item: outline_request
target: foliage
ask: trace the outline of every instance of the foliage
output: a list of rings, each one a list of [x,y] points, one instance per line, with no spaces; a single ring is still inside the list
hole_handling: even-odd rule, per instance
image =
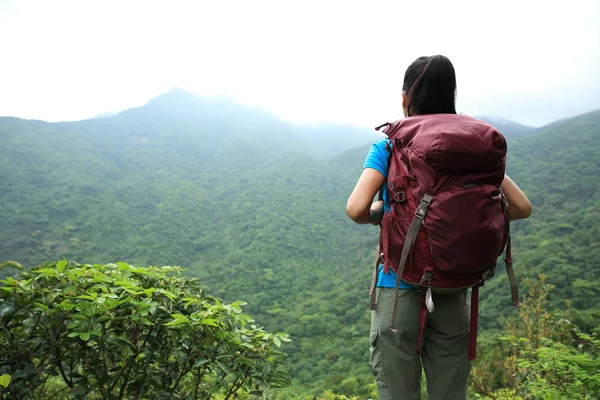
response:
[[[284,385],[287,381],[279,368],[284,355],[274,348],[289,340],[285,333],[271,334],[256,326],[253,319],[242,312],[241,307],[247,303],[239,301],[229,304],[205,294],[195,279],[179,276],[182,271],[179,267],[160,267],[138,268],[125,263],[98,265],[83,265],[63,260],[56,263],[41,265],[21,274],[17,279],[7,278],[0,287],[0,373],[9,378],[0,378],[2,398],[31,398],[48,399],[57,397],[115,399],[129,398],[184,399],[210,398],[220,394],[227,399],[238,393],[259,391],[270,386]]]
[[[162,98],[146,106],[100,120],[55,124],[0,117],[0,168],[8,173],[0,174],[1,198],[6,207],[0,207],[0,258],[13,259],[29,265],[63,257],[96,263],[108,259],[125,259],[136,265],[181,265],[215,295],[233,302],[239,296],[249,301],[248,312],[274,331],[286,331],[296,338],[285,350],[289,355],[287,367],[294,383],[317,395],[326,388],[344,394],[342,383],[349,376],[357,376],[359,391],[370,379],[366,359],[368,314],[365,294],[368,269],[376,239],[375,228],[356,227],[347,217],[341,204],[348,191],[345,179],[337,186],[336,168],[303,152],[302,141],[284,123],[249,112],[243,115],[236,110],[214,110],[215,105],[198,105],[171,93],[177,108],[162,104],[170,99]],[[362,161],[355,159],[352,168],[344,168],[356,178]],[[343,143],[329,150],[331,155],[342,151],[347,144]]]
[[[507,324],[506,335],[502,336],[492,351],[493,358],[484,363],[480,361],[473,371],[472,384],[477,393],[487,399],[591,399],[600,393],[600,340],[582,332],[571,322],[569,301],[566,313],[552,313],[547,310],[548,295],[553,286],[546,283],[546,277],[541,275],[539,281],[529,282],[529,293],[525,298],[518,317],[510,319]]]
[[[287,331],[295,340],[286,347],[286,367],[296,392],[319,397],[327,389],[339,395],[369,397],[368,384],[372,382],[368,366],[368,288],[378,228],[353,224],[344,213],[345,202],[357,180],[372,137],[364,134],[364,147],[344,151],[361,143],[359,132],[341,127],[293,127],[259,111],[245,109],[220,99],[205,100],[174,91],[139,107],[105,119],[55,124],[0,117],[0,200],[0,259],[11,259],[30,265],[63,257],[96,263],[109,259],[125,259],[136,265],[182,265],[213,294],[231,303],[239,297],[248,301],[247,311],[271,331]],[[592,333],[600,316],[600,197],[598,181],[600,174],[600,111],[532,130],[515,126],[514,135],[498,124],[509,139],[508,172],[531,199],[535,211],[530,219],[512,224],[515,267],[518,279],[533,278],[542,272],[555,287],[548,299],[549,309],[561,309],[565,298],[572,299],[572,321],[584,332]],[[496,338],[505,334],[501,320],[512,316],[507,282],[499,264],[497,275],[481,290],[479,356],[478,365],[493,358]],[[0,277],[14,271],[5,267]]]

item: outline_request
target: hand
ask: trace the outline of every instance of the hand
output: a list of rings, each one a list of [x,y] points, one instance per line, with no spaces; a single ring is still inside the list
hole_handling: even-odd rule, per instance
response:
[[[370,223],[377,226],[380,225],[381,216],[382,216],[384,209],[384,207],[383,200],[378,200],[380,201],[373,202],[370,208],[370,215],[371,221]]]

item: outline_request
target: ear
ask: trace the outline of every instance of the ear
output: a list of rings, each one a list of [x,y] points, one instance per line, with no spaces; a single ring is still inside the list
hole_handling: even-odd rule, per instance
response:
[[[405,117],[408,117],[408,108],[407,110],[408,104],[408,97],[406,92],[404,90],[402,93],[402,103],[403,113]]]

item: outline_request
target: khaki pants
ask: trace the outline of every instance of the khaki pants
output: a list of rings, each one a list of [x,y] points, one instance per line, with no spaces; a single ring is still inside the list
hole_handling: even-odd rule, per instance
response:
[[[377,308],[372,313],[370,340],[371,369],[376,381],[379,400],[411,400],[420,398],[420,381],[422,366],[426,375],[428,400],[466,400],[470,365],[468,358],[468,346],[470,322],[470,302],[466,291],[451,295],[433,295],[435,309],[434,313],[428,313],[421,343],[421,358],[416,353],[418,345],[420,327],[421,293],[415,290],[400,290],[398,301],[397,333],[390,330],[394,298],[394,288],[376,288]]]

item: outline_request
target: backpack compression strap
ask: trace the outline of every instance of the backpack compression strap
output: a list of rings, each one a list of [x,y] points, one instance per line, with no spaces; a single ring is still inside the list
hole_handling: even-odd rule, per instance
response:
[[[472,287],[471,299],[470,324],[469,338],[468,347],[468,359],[472,361],[475,360],[476,356],[477,335],[478,329],[478,310],[479,288],[480,285],[476,285]]]
[[[468,356],[469,360],[475,360],[476,356],[477,333],[478,325],[478,297],[479,287],[483,285],[481,284],[472,287],[471,302],[471,311],[470,332],[468,350]],[[511,250],[511,243],[510,234],[509,234],[506,251],[505,263],[506,265],[506,271],[509,278],[511,290],[511,298],[513,307],[517,308],[521,306],[518,296],[518,285],[512,265]]]
[[[370,310],[376,310],[376,289],[378,278],[378,269],[379,265],[383,260],[383,253],[381,253],[381,248],[379,242],[376,251],[376,256],[375,263],[373,271],[369,294],[370,296]]]
[[[397,318],[398,298],[399,290],[398,286],[409,254],[417,238],[417,236],[432,199],[432,195],[425,194],[415,212],[414,217],[409,227],[403,247],[400,261],[398,267],[395,289],[393,312],[392,317],[391,330],[397,332],[396,325],[397,327]]]
[[[471,313],[470,332],[468,350],[468,356],[469,360],[474,360],[476,356],[477,333],[478,325],[478,298],[479,286],[483,286],[483,283],[473,287],[471,297]],[[511,295],[512,305],[516,308],[520,307],[520,304],[518,296],[518,285],[512,265],[511,239],[510,232],[510,225],[508,225],[508,237],[505,260],[506,270],[509,279],[511,290]],[[505,214],[507,223],[509,224],[509,220],[507,210],[507,204],[505,199],[504,202]]]
[[[518,308],[521,306],[518,295],[518,283],[516,279],[512,263],[511,239],[510,230],[510,221],[508,213],[508,202],[503,192],[501,191],[502,196],[503,200],[503,205],[504,213],[508,227],[508,237],[506,249],[505,258],[504,257],[506,271],[508,276],[511,290],[511,298],[513,307]]]
[[[513,307],[517,308],[521,306],[519,301],[518,290],[518,282],[517,282],[512,264],[511,239],[510,234],[509,234],[506,252],[505,263],[506,267],[506,271],[509,279],[511,290],[511,298]]]

